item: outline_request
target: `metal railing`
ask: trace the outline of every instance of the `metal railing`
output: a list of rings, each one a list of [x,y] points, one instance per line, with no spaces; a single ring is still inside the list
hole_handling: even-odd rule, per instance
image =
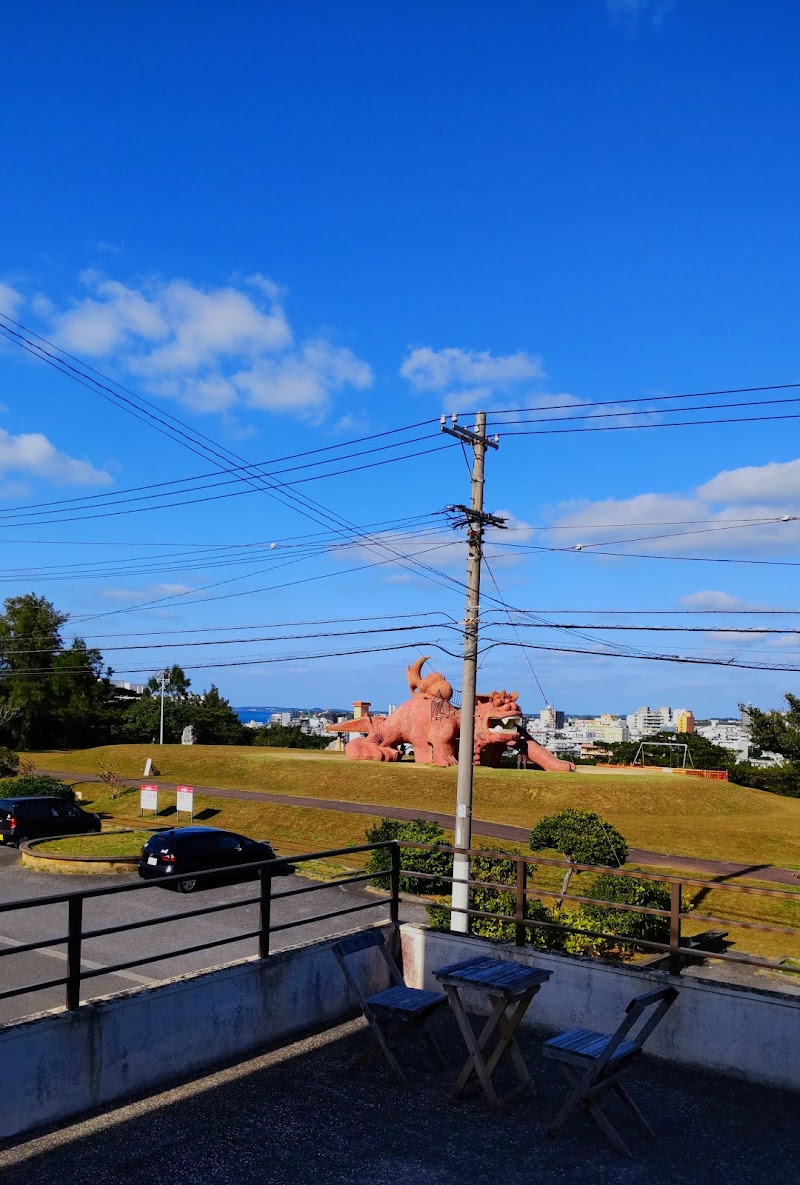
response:
[[[356,846],[192,873],[193,879],[210,881],[228,873],[254,873],[260,882],[258,895],[157,917],[87,930],[83,925],[83,907],[87,900],[158,889],[176,884],[176,878],[167,876],[125,885],[78,891],[0,904],[0,914],[66,904],[67,934],[0,949],[0,958],[66,946],[67,975],[1,991],[0,1001],[62,986],[65,990],[65,1005],[68,1010],[76,1010],[81,1004],[81,986],[84,981],[250,939],[258,938],[258,955],[264,959],[270,955],[271,936],[282,931],[386,905],[383,898],[277,924],[272,923],[272,903],[277,900],[296,897],[341,886],[389,881],[389,921],[396,926],[399,921],[399,888],[400,866],[399,848],[395,840]],[[259,926],[255,929],[153,955],[147,955],[115,964],[83,969],[83,944],[90,940],[251,906],[259,905]],[[390,849],[391,865],[388,870],[355,874],[274,893],[272,883],[288,866],[381,849]]]
[[[513,884],[469,879],[470,889],[484,888],[516,896],[514,913],[499,913],[439,903],[444,909],[473,917],[514,923],[516,946],[526,945],[528,933],[535,929],[558,930],[653,951],[669,956],[669,972],[678,976],[686,958],[710,957],[725,961],[794,973],[800,972],[800,958],[797,966],[738,952],[707,952],[684,943],[683,921],[690,917],[693,921],[782,934],[800,941],[800,928],[697,913],[693,908],[684,908],[683,888],[754,895],[765,898],[789,900],[800,906],[800,892],[774,889],[620,868],[601,867],[564,860],[471,848],[469,856],[514,863],[515,871]],[[573,872],[586,872],[652,881],[670,886],[670,908],[661,909],[590,897],[529,885],[528,870],[541,865]],[[527,903],[530,899],[566,901],[669,919],[669,942],[659,942],[618,932],[600,931],[556,921],[547,921],[526,916]],[[425,881],[453,884],[453,877],[402,869],[400,873]],[[454,853],[455,847],[400,841],[400,847]]]
[[[84,904],[87,900],[155,890],[175,882],[170,876],[124,885],[78,891],[0,904],[0,915],[27,909],[66,905],[67,934],[0,949],[0,958],[66,946],[66,975],[1,991],[0,1001],[58,987],[65,987],[65,1008],[75,1011],[80,1005],[85,981],[255,938],[261,959],[270,956],[273,934],[387,905],[391,925],[399,925],[400,883],[402,875],[424,882],[452,883],[453,877],[402,867],[401,850],[408,849],[454,853],[454,847],[390,840],[191,874],[198,880],[210,880],[226,872],[252,872],[259,880],[258,895],[156,917],[92,929],[84,929]],[[684,941],[683,922],[688,916],[694,921],[776,933],[800,940],[800,928],[707,915],[683,907],[683,889],[693,888],[792,900],[800,905],[800,893],[626,869],[602,867],[549,858],[473,849],[469,857],[511,862],[515,869],[512,883],[469,879],[470,889],[487,889],[514,896],[514,910],[504,913],[455,907],[448,901],[437,901],[446,911],[464,913],[470,918],[498,920],[513,926],[515,945],[524,946],[533,930],[569,932],[666,955],[670,973],[678,975],[687,958],[705,957],[783,971],[800,971],[800,959],[797,967],[737,952],[704,952]],[[258,928],[157,954],[146,955],[110,965],[84,967],[84,944],[90,940],[155,927],[254,905],[260,907]],[[532,885],[528,869],[541,865],[557,869],[642,879],[669,885],[670,908],[662,909],[600,899]],[[639,938],[625,933],[594,930],[561,922],[554,913],[552,921],[526,916],[529,900],[551,900],[592,905],[669,919],[668,942]],[[389,849],[390,868],[376,872],[362,872],[275,893],[272,882],[287,866],[381,850]],[[343,886],[369,884],[383,887],[388,882],[385,897],[276,924],[272,920],[273,902]]]

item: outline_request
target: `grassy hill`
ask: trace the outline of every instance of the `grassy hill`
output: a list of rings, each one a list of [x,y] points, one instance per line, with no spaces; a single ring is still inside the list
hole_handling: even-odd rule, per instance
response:
[[[596,811],[619,828],[631,845],[674,854],[800,867],[800,802],[729,783],[655,774],[625,775],[583,769],[573,774],[477,769],[475,779],[474,818],[530,828],[540,817],[571,805]],[[90,774],[110,765],[122,776],[140,777],[148,755],[156,760],[162,779],[201,785],[388,805],[454,813],[456,770],[409,764],[351,763],[342,755],[323,752],[218,746],[167,746],[125,745],[70,752],[49,752],[32,755],[40,767]],[[344,816],[323,828],[322,811],[305,809],[298,813],[298,838],[309,841],[323,832],[335,843],[359,842],[367,816]],[[247,812],[250,822],[287,810],[254,803]],[[113,813],[131,813],[130,796],[107,804]],[[213,806],[226,814],[242,805],[219,799]],[[95,787],[91,795],[104,810],[105,796]]]

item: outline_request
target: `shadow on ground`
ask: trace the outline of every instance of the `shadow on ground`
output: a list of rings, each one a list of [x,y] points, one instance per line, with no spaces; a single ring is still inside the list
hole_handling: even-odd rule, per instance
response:
[[[149,1185],[162,1180],[174,1185],[427,1185],[541,1185],[703,1185],[716,1181],[737,1181],[752,1185],[800,1182],[800,1137],[797,1095],[644,1059],[629,1080],[632,1093],[658,1133],[654,1142],[634,1128],[612,1098],[607,1112],[631,1140],[637,1159],[620,1159],[589,1120],[577,1116],[554,1141],[545,1137],[545,1123],[563,1100],[565,1085],[556,1069],[538,1056],[543,1034],[526,1033],[521,1044],[538,1086],[537,1099],[513,1103],[501,1118],[492,1120],[475,1087],[462,1103],[450,1102],[446,1089],[464,1059],[464,1047],[449,1013],[435,1027],[450,1068],[443,1074],[436,1073],[422,1044],[406,1046],[399,1054],[416,1087],[409,1093],[396,1086],[382,1059],[351,1075],[345,1068],[368,1038],[362,1021],[352,1022],[51,1133],[0,1149],[4,1185],[112,1185]]]

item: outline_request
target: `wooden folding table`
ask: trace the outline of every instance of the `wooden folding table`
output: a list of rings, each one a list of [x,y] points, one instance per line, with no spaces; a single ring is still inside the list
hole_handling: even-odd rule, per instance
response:
[[[492,1111],[497,1113],[505,1103],[520,1094],[534,1095],[535,1088],[514,1035],[533,998],[552,973],[528,964],[479,956],[434,970],[433,975],[444,987],[468,1050],[469,1055],[451,1091],[451,1098],[460,1097],[474,1073],[477,1078]],[[487,994],[491,1007],[490,1014],[481,1032],[476,1036],[466,1012],[460,992],[468,988]],[[506,1052],[511,1057],[519,1082],[517,1087],[503,1096],[499,1095],[492,1082],[492,1078]],[[489,1045],[497,1033],[497,1041],[488,1056]]]

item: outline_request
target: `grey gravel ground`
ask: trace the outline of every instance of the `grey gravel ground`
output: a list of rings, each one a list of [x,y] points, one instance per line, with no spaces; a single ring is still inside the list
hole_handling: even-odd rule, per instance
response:
[[[450,1070],[436,1074],[422,1045],[408,1045],[400,1055],[416,1086],[410,1093],[397,1088],[381,1060],[352,1075],[345,1068],[367,1037],[362,1021],[352,1022],[48,1134],[0,1149],[4,1185],[104,1185],[108,1183],[190,1185],[345,1185],[460,1185],[484,1181],[496,1185],[706,1185],[710,1182],[797,1185],[800,1179],[800,1098],[792,1094],[644,1059],[631,1078],[631,1090],[658,1132],[654,1142],[640,1134],[610,1100],[607,1109],[631,1139],[637,1159],[624,1161],[611,1149],[589,1121],[575,1117],[555,1141],[544,1136],[545,1122],[564,1097],[564,1083],[553,1066],[538,1055],[543,1033],[526,1033],[521,1043],[540,1090],[535,1101],[513,1103],[499,1120],[492,1119],[476,1092],[457,1104],[448,1100],[446,1087],[464,1058],[464,1048],[451,1015],[444,1014],[437,1027]]]

